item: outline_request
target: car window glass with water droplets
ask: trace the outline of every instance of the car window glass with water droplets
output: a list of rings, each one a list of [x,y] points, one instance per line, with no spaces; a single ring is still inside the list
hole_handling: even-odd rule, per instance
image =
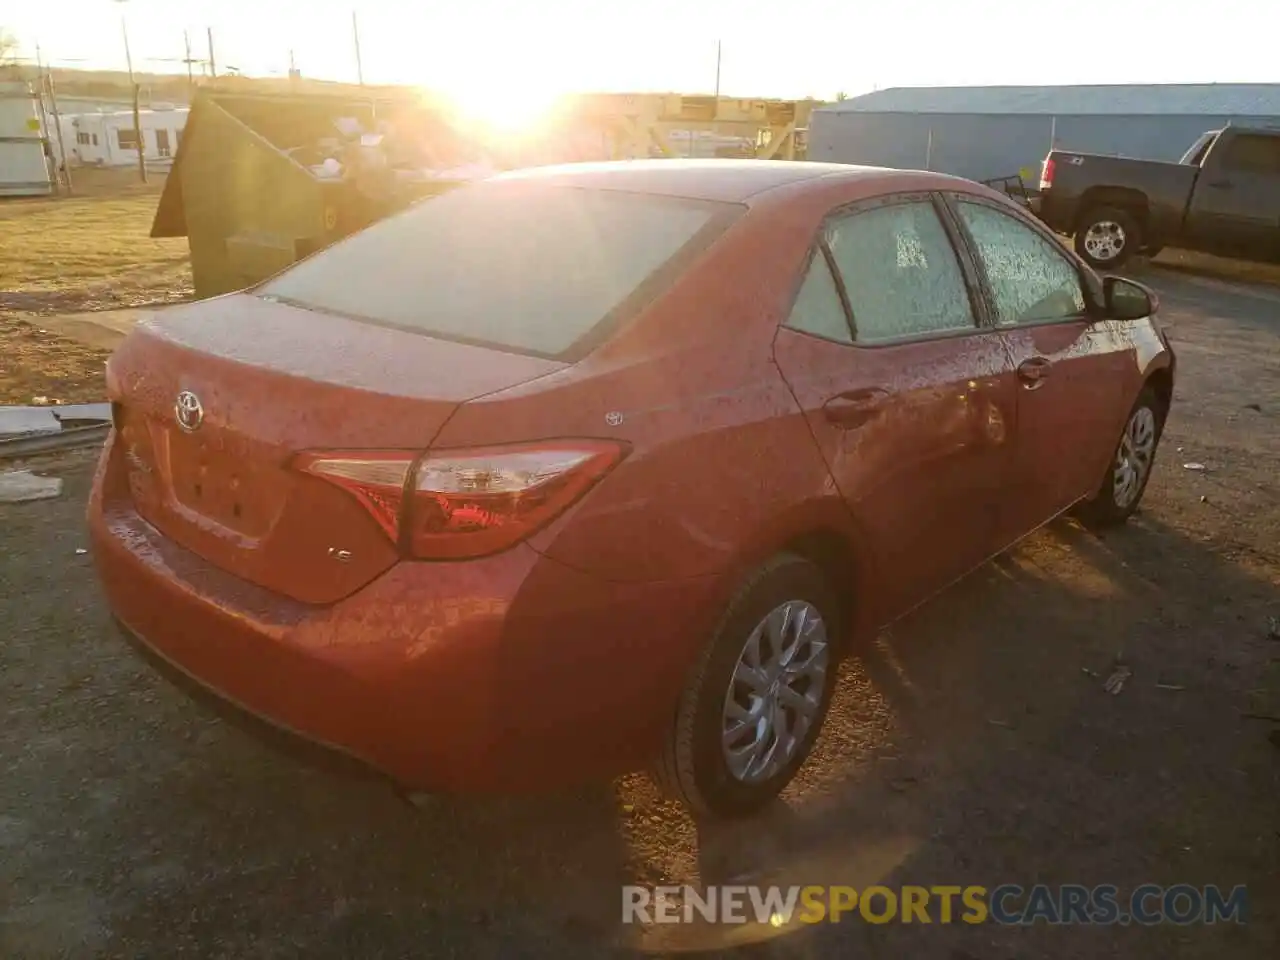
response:
[[[850,215],[835,222],[827,231],[827,241],[848,293],[858,342],[870,342],[973,328],[974,321],[966,284],[950,241],[931,203],[923,201],[896,204]]]
[[[975,242],[994,295],[998,324],[1005,325],[1071,319],[1084,315],[1086,307],[1080,276],[1065,255],[1038,233],[1008,215],[985,205],[961,201],[958,205],[960,214]]]
[[[824,338],[848,344],[853,342],[851,330],[833,277],[824,254],[818,253],[812,258],[786,324],[790,328]]]

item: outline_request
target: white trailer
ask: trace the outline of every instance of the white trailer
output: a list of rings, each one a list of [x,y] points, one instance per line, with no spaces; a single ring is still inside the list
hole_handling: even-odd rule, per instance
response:
[[[61,121],[68,162],[77,165],[106,166],[127,166],[137,163],[137,144],[132,110],[61,116]],[[153,165],[171,163],[179,145],[189,112],[187,108],[170,108],[155,105],[139,112],[145,160]]]
[[[0,196],[45,196],[54,193],[54,181],[51,174],[49,142],[45,135],[38,98],[31,86],[24,82],[2,82],[0,86]]]

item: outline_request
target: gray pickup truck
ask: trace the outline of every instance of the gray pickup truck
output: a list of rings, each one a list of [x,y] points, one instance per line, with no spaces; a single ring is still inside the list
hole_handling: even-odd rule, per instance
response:
[[[1075,250],[1090,264],[1102,270],[1114,270],[1139,251],[1153,256],[1165,245],[1260,262],[1280,262],[1280,129],[1230,127],[1204,133],[1177,163],[1052,150],[1044,162],[1039,196],[1032,200],[1033,211],[1054,231],[1074,236]]]

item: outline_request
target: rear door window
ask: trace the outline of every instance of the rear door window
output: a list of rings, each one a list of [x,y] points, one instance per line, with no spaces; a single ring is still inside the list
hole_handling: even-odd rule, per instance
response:
[[[841,276],[853,316],[856,342],[869,343],[974,329],[975,321],[967,285],[952,243],[930,200],[894,203],[836,218],[827,228],[826,239]]]
[[[1230,140],[1226,147],[1225,165],[1230,171],[1270,176],[1280,175],[1280,136],[1238,135]]]
[[[786,322],[787,326],[795,330],[838,342],[853,344],[853,337],[837,286],[823,251],[816,251],[808,268],[794,304]]]
[[[682,253],[702,249],[742,208],[736,205],[526,182],[498,180],[450,191],[372,226],[298,264],[258,288],[255,293],[307,307],[435,335],[551,357],[572,356],[603,322],[656,295],[683,267]]]

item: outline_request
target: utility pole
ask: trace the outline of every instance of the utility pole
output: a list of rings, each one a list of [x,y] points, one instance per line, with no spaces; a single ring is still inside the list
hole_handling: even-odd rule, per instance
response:
[[[127,19],[122,6],[121,19],[121,24],[129,79],[132,92],[132,105],[133,125],[140,180],[144,184],[148,182],[148,178],[145,163],[145,144],[140,120],[139,97],[139,85],[136,81],[133,69],[130,47],[127,29]],[[117,3],[124,4],[128,0],[116,0]]]
[[[185,61],[187,69],[189,86],[189,95],[194,92],[193,61],[189,34],[188,30],[184,28],[183,32],[185,55]]]
[[[213,33],[211,25],[207,30],[208,59],[211,78],[215,80],[217,76]]]
[[[721,81],[722,51],[722,41],[717,39],[716,54],[716,64],[714,93],[715,101],[712,121],[711,140],[709,145],[710,155],[714,157],[716,150],[715,146],[717,131],[715,124],[719,116]]]
[[[364,85],[358,22],[357,12],[353,8],[352,13],[352,27],[355,57],[357,72],[358,84],[362,86]]]
[[[37,98],[36,103],[39,116],[40,130],[39,142],[41,146],[43,162],[55,188],[60,187],[61,183],[56,174],[56,170],[50,171],[49,164],[52,159],[51,138],[49,131],[51,124],[51,113],[46,107],[46,80],[40,45],[35,43],[36,84]]]
[[[721,83],[722,47],[722,41],[717,40],[716,56],[715,89],[717,116],[720,95]]]
[[[61,178],[65,184],[68,195],[72,193],[72,183],[70,169],[67,163],[63,130],[61,126],[59,109],[57,104],[54,75],[51,68],[46,74],[40,66],[39,72],[44,74],[44,82],[47,86],[53,123],[57,137],[59,151]],[[40,51],[37,43],[36,48],[37,63],[40,64]]]

